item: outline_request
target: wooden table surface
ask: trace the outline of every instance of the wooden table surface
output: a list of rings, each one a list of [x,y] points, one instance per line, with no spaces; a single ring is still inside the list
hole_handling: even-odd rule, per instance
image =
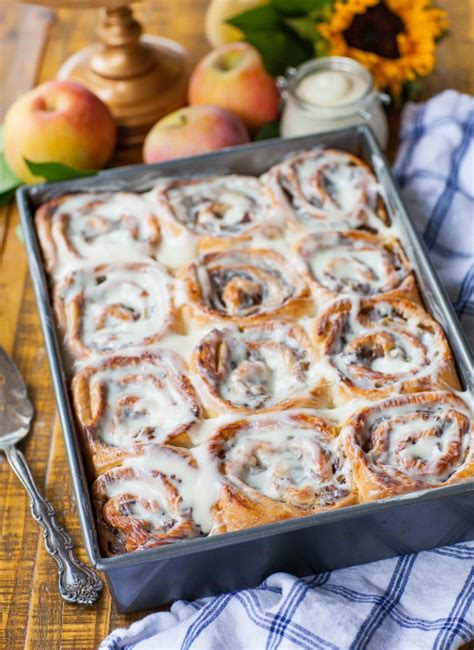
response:
[[[39,529],[31,517],[28,499],[4,459],[0,458],[0,647],[6,650],[25,648],[54,650],[60,648],[92,650],[114,628],[127,625],[144,614],[120,615],[115,611],[107,589],[95,607],[83,608],[67,604],[58,596],[56,565],[45,551]],[[0,343],[12,356],[26,380],[36,413],[31,433],[23,448],[39,486],[55,506],[59,519],[72,534],[79,556],[86,561],[73,497],[44,346],[24,249],[16,234],[18,215],[15,206],[0,209]],[[36,84],[55,77],[58,67],[67,56],[92,40],[97,20],[96,10],[60,10],[56,14],[48,9],[0,0],[0,122],[6,109],[16,96]],[[473,0],[444,0],[450,14],[453,35],[444,41],[439,50],[438,70],[425,85],[426,96],[450,86],[474,94],[472,59],[474,39]],[[206,0],[147,0],[138,4],[136,11],[149,33],[156,33],[176,39],[188,48],[194,62],[208,50],[203,30]],[[396,131],[397,115],[392,117],[392,132]]]

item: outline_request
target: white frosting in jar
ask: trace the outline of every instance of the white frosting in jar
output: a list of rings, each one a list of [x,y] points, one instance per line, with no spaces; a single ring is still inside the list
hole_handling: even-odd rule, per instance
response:
[[[336,108],[339,106],[345,106],[361,98],[368,89],[368,82],[360,76],[341,70],[320,70],[303,78],[296,88],[296,95],[301,99],[309,103],[321,106],[326,106]]]

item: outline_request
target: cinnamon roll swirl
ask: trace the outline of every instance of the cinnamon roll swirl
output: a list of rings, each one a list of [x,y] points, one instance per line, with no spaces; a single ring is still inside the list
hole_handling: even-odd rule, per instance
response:
[[[311,233],[297,243],[296,250],[306,263],[310,283],[318,303],[333,300],[342,294],[357,295],[363,297],[368,297],[390,292],[417,301],[419,300],[415,279],[411,271],[410,266],[400,245],[397,240],[384,241],[374,235],[358,231]]]
[[[384,296],[366,299],[344,299],[330,304],[318,317],[314,324],[315,344],[323,363],[334,401],[337,405],[360,395],[369,399],[377,399],[393,393],[406,393],[437,388],[460,388],[450,349],[442,329],[424,310],[411,301]]]
[[[376,178],[366,164],[354,155],[334,149],[316,149],[296,154],[271,168],[262,179],[268,189],[273,204],[289,221],[294,228],[305,230],[342,230],[364,228],[377,231],[388,222],[388,217]]]
[[[111,356],[85,368],[75,376],[72,382],[72,391],[75,414],[86,448],[96,473],[101,473],[117,464],[138,446],[169,443],[175,445],[191,446],[190,433],[200,420],[201,412],[192,384],[185,373],[180,358],[175,354],[165,351],[146,351],[138,356]]]
[[[156,445],[138,452],[125,460],[121,466],[114,468],[98,477],[92,487],[92,495],[97,517],[99,538],[104,553],[109,555],[146,549],[200,536],[202,532],[192,515],[192,499],[190,495],[196,484],[199,470],[196,460],[187,450],[163,445]]]
[[[354,493],[344,457],[341,452],[336,430],[310,410],[260,415],[251,419],[241,420],[221,427],[210,440],[209,447],[211,456],[218,459],[220,471],[224,481],[220,497],[213,510],[216,523],[215,532],[226,532],[306,515],[320,511],[349,505],[355,502]]]
[[[189,301],[184,307],[184,314],[197,322],[208,323],[214,320],[229,321],[238,325],[252,324],[277,317],[297,318],[311,309],[309,290],[297,268],[277,252],[266,249],[245,249],[209,253],[200,257],[186,268],[182,275]]]
[[[268,197],[258,179],[251,176],[228,175],[219,177],[188,179],[172,179],[159,182],[154,194],[157,205],[157,213],[175,236],[184,229],[198,238],[201,249],[219,245],[225,240],[229,239],[233,241],[247,238],[265,228],[269,232],[277,227],[272,222]]]
[[[66,276],[55,288],[54,297],[55,311],[68,348],[74,357],[80,360],[95,354],[100,355],[114,353],[130,347],[141,347],[155,343],[168,331],[177,327],[172,294],[172,279],[161,266],[155,263],[132,263],[126,264],[101,265],[76,271]]]
[[[72,194],[52,200],[40,207],[35,216],[37,230],[47,269],[51,273],[58,273],[71,266],[79,266],[81,262],[88,261],[95,264],[97,260],[108,261],[141,261],[155,257],[160,243],[160,230],[159,223],[146,199],[142,195],[126,192],[100,192]]]
[[[304,330],[293,323],[281,321],[271,321],[257,326],[212,329],[200,342],[193,353],[193,366],[204,386],[202,397],[209,413],[213,416],[231,411],[250,414],[256,411],[260,412],[275,408],[282,409],[305,405],[317,405],[312,378],[312,369],[314,357],[310,341]]]
[[[345,424],[341,433],[345,450],[353,468],[354,479],[361,501],[369,501],[394,496],[412,491],[438,487],[474,477],[474,433],[472,421],[472,411],[462,399],[450,392],[440,391],[393,397],[368,406],[356,412]]]

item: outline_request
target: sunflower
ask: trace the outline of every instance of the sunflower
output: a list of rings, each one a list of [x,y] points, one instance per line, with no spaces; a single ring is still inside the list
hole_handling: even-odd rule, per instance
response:
[[[430,0],[336,0],[330,20],[319,25],[319,32],[328,42],[330,55],[353,57],[370,70],[374,77],[377,87],[390,89],[395,96],[399,95],[405,83],[427,75],[432,71],[435,63],[435,52],[436,42],[448,26],[448,18],[444,10],[433,7]]]

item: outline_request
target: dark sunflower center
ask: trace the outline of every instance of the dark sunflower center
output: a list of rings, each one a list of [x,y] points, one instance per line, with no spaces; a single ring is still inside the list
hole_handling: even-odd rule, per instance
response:
[[[400,55],[396,36],[404,31],[404,24],[400,17],[389,9],[383,1],[376,5],[367,9],[365,13],[355,15],[351,25],[343,33],[348,46],[365,51],[372,52],[382,57],[390,59],[398,59]]]

